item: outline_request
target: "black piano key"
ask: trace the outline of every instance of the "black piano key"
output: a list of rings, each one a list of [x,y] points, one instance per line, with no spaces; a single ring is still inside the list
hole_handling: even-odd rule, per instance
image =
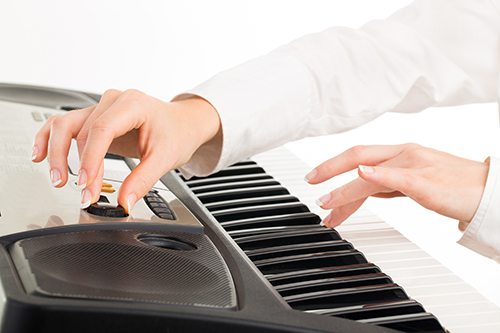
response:
[[[344,266],[330,267],[324,267],[312,269],[301,269],[288,272],[265,274],[266,279],[273,285],[276,286],[283,284],[293,283],[312,279],[325,278],[330,278],[359,275],[376,273],[380,273],[381,271],[379,267],[371,263],[364,264],[361,264]]]
[[[227,190],[222,190],[200,193],[196,195],[201,202],[205,204],[220,201],[224,201],[236,199],[262,197],[289,194],[291,193],[286,189],[280,185],[274,185],[272,186],[262,186],[254,187],[242,188]]]
[[[406,314],[394,316],[360,320],[360,322],[382,326],[404,332],[419,333],[445,333],[445,331],[437,319],[431,313],[419,313],[415,314]]]
[[[256,174],[265,173],[264,169],[256,164],[245,164],[241,165],[236,165],[228,167],[222,170],[207,177],[193,177],[189,180],[195,180],[203,178],[209,178],[213,179],[214,178],[230,176],[234,175],[251,174]]]
[[[344,240],[337,240],[333,241],[327,241],[296,244],[281,246],[282,245],[269,248],[258,249],[245,251],[246,255],[253,261],[276,257],[288,256],[292,255],[301,254],[313,253],[327,251],[349,250],[354,248],[352,244]]]
[[[231,165],[229,166],[235,166],[252,165],[257,165],[257,163],[255,161],[251,160],[247,159],[249,160],[244,160]]]
[[[272,247],[280,245],[286,245],[306,243],[323,241],[334,240],[341,240],[340,234],[334,230],[321,227],[319,228],[312,228],[309,230],[293,230],[254,236],[243,237],[235,240],[238,245],[244,250],[250,250],[254,249]]]
[[[246,181],[242,181],[230,183],[225,183],[206,185],[202,186],[192,187],[191,189],[195,195],[203,193],[211,192],[216,191],[237,189],[242,188],[246,188],[267,186],[280,185],[279,182],[273,179],[260,179],[262,180]]]
[[[253,228],[266,227],[287,226],[308,225],[318,225],[321,221],[320,217],[313,213],[309,212],[300,213],[286,214],[271,216],[244,219],[232,221],[224,222],[221,223],[225,230],[229,231],[236,230]]]
[[[323,252],[317,253],[296,255],[284,257],[266,259],[255,261],[254,263],[263,274],[274,274],[283,272],[287,272],[304,269],[318,268],[332,266],[339,266],[363,264],[368,262],[362,253],[356,250],[345,250],[341,251]]]
[[[353,320],[360,320],[373,318],[384,317],[416,313],[423,313],[425,311],[422,305],[414,300],[402,300],[404,301],[379,303],[341,308],[331,309],[325,309],[313,310],[314,313],[325,315],[340,317]]]
[[[220,210],[211,213],[218,222],[224,222],[234,220],[256,217],[268,216],[285,214],[305,212],[309,212],[309,209],[303,204],[299,202],[285,202],[287,203],[272,204],[260,205],[235,208]]]
[[[348,288],[361,287],[371,285],[383,285],[393,283],[393,282],[385,273],[374,273],[376,274],[359,275],[352,277],[328,278],[304,281],[281,285],[276,287],[276,290],[283,296],[287,296],[301,294],[325,290],[344,289]]]
[[[269,175],[265,174],[250,174],[248,175],[238,175],[222,177],[214,178],[204,178],[193,180],[188,180],[184,182],[189,186],[187,187],[193,187],[209,185],[224,183],[228,183],[246,181],[250,181],[268,179],[273,179],[273,177]]]
[[[245,229],[228,231],[228,234],[234,239],[252,236],[257,236],[265,234],[269,234],[276,233],[276,234],[290,231],[300,231],[298,230],[307,231],[312,231],[317,230],[321,231],[324,230],[324,227],[317,225],[298,225],[296,226],[286,226],[266,227]]]
[[[290,195],[280,195],[278,196],[271,196],[260,198],[250,198],[230,200],[211,203],[205,205],[208,210],[212,212],[225,209],[238,208],[252,206],[260,205],[281,203],[292,202],[299,202],[299,199],[294,196]]]
[[[399,286],[395,284],[388,284],[384,285],[370,286],[363,287],[340,289],[342,290],[328,290],[296,295],[286,296],[284,298],[292,308],[305,311],[309,310],[331,308],[335,308],[384,302],[390,302],[409,299],[403,289]]]

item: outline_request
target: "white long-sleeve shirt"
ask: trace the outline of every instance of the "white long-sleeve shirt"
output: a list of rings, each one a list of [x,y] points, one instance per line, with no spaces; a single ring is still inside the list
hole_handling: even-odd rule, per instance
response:
[[[197,95],[209,101],[216,109],[221,119],[222,135],[201,147],[181,170],[186,175],[206,175],[252,155],[300,138],[341,132],[361,125],[387,112],[417,112],[429,107],[500,101],[500,0],[418,0],[384,20],[371,21],[359,29],[336,27],[318,33],[307,35],[277,49],[266,55],[220,73],[176,99]],[[500,161],[492,157],[486,186],[479,208],[459,243],[500,262]]]

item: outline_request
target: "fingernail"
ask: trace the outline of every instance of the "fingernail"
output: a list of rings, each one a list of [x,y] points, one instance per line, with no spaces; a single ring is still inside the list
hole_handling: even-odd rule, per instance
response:
[[[316,200],[316,204],[321,207],[330,201],[331,196],[329,192],[328,194],[323,195],[323,196]]]
[[[38,145],[34,145],[33,147],[31,160],[34,161],[37,157],[39,150],[37,146]]]
[[[50,171],[50,175],[51,181],[53,186],[56,187],[60,184],[62,183],[61,175],[58,169],[51,169]]]
[[[369,166],[359,165],[358,167],[361,172],[367,174],[371,174],[375,173],[375,169],[373,167]]]
[[[136,203],[137,199],[136,195],[132,193],[128,195],[126,201],[127,205],[126,209],[128,214],[131,210],[133,206]]]
[[[328,224],[331,218],[331,213],[325,217],[320,223],[320,225],[327,227],[328,227]]]
[[[77,182],[77,186],[81,189],[83,190],[86,186],[87,180],[87,176],[85,170],[81,169],[79,171]]]
[[[84,189],[82,192],[81,205],[81,209],[85,209],[89,207],[91,203],[91,194],[89,190],[88,189]]]
[[[314,169],[311,171],[307,174],[306,174],[305,178],[304,178],[306,182],[310,182],[318,173],[319,172],[315,169]]]

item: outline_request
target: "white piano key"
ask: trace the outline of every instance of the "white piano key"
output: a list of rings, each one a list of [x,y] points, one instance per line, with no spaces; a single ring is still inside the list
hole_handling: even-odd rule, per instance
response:
[[[415,298],[429,296],[454,294],[467,292],[471,293],[475,293],[476,291],[465,283],[463,282],[454,282],[456,283],[441,284],[418,286],[404,286],[406,291],[410,295],[415,295]]]
[[[385,237],[375,238],[353,239],[348,237],[344,237],[345,239],[349,241],[357,247],[369,247],[375,245],[380,246],[378,245],[385,244],[390,245],[405,244],[409,243],[408,240],[400,235],[395,235],[397,236]]]
[[[369,253],[362,251],[365,255],[368,260],[375,263],[395,262],[411,260],[423,259],[432,258],[422,250],[418,249],[419,250],[411,250],[405,251],[403,250],[395,252],[391,252],[375,253],[369,252]]]
[[[361,245],[356,241],[355,247],[364,252],[368,252],[374,254],[392,253],[400,251],[418,250],[423,252],[419,247],[414,244],[407,242],[400,242],[396,239],[395,243],[389,241],[389,242],[382,244],[377,243],[369,245]]]
[[[424,267],[410,267],[406,266],[401,268],[395,267],[387,269],[385,272],[389,275],[397,282],[401,279],[404,279],[414,277],[429,277],[437,275],[448,274],[451,272],[443,266],[437,265],[432,266]]]
[[[349,224],[345,225],[340,228],[336,228],[337,231],[342,235],[345,233],[364,230],[379,230],[387,226],[388,225],[380,222],[365,222],[367,223]]]
[[[437,275],[429,276],[410,276],[405,278],[400,276],[397,280],[398,284],[399,284],[405,287],[413,287],[426,286],[439,285],[451,283],[458,283],[456,282],[464,283],[461,279],[449,272],[448,274]]]
[[[500,310],[496,305],[488,301],[483,301],[479,302],[475,302],[455,304],[448,304],[430,305],[426,306],[430,312],[440,313],[441,316],[454,316],[459,315],[464,312],[464,308],[467,309],[467,314],[482,313],[499,312]]]
[[[497,323],[490,323],[484,324],[480,323],[478,324],[471,324],[466,326],[454,327],[449,331],[452,333],[474,333],[478,332],[483,333],[496,333],[500,332],[500,325]],[[477,321],[472,321],[472,323],[476,322]]]
[[[359,239],[363,239],[370,238],[370,239],[377,238],[381,238],[393,236],[403,236],[399,232],[391,228],[386,224],[384,229],[374,230],[359,230],[340,233],[343,237],[347,239],[351,239],[355,241]]]
[[[476,302],[480,302],[484,300],[484,297],[478,293],[474,291],[475,292],[469,292],[449,294],[438,294],[425,296],[421,296],[415,299],[420,302],[426,306],[431,306],[440,304],[443,305],[459,304],[462,303],[464,304]],[[466,313],[466,309],[464,309],[464,313]]]

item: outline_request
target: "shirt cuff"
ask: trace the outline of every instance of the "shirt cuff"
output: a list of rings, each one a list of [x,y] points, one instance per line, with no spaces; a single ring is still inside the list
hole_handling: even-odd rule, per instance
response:
[[[479,206],[473,218],[458,243],[482,255],[490,258],[500,263],[500,179],[500,159],[491,157],[489,159],[489,170],[485,187]]]

